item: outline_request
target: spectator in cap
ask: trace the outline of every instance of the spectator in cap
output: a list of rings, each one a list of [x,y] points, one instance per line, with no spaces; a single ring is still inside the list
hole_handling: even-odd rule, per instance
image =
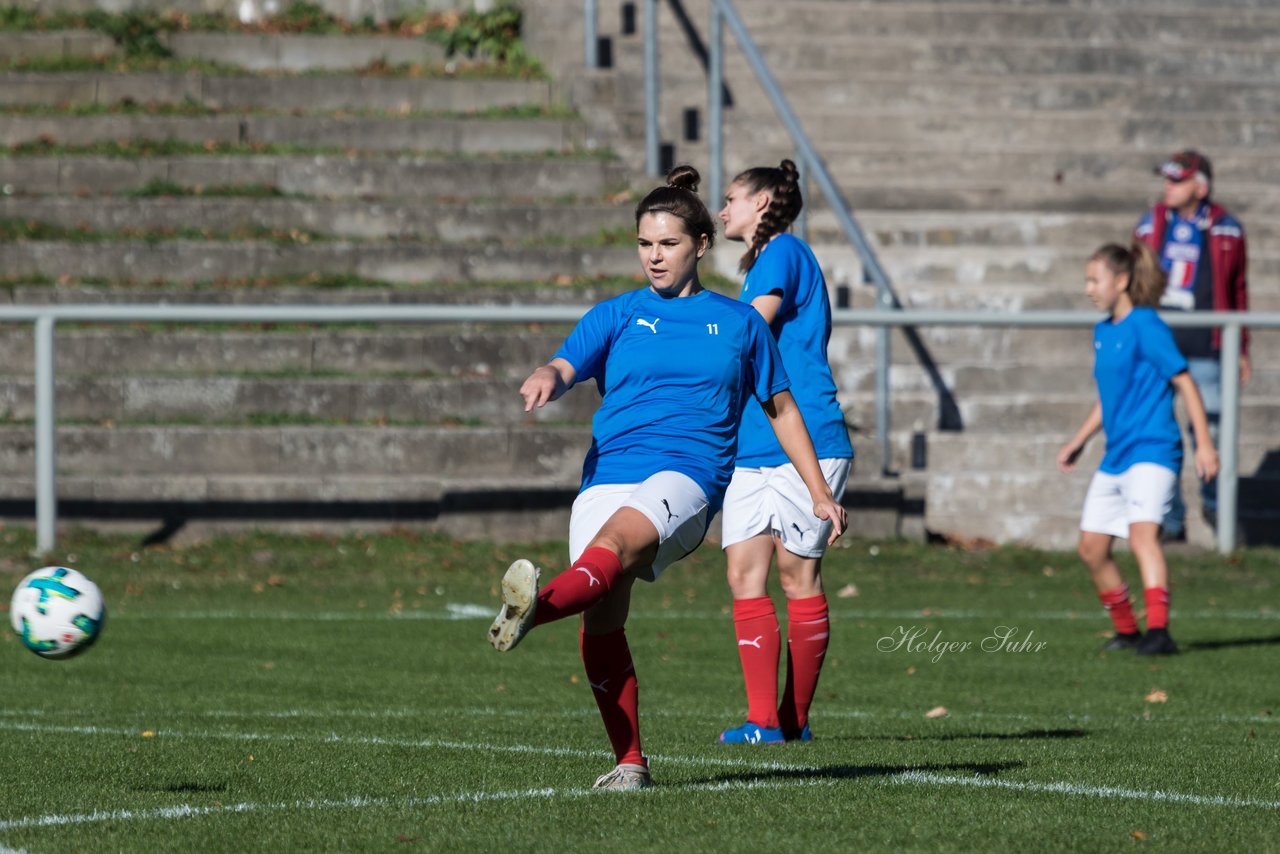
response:
[[[1134,236],[1154,249],[1169,279],[1160,306],[1165,309],[1209,311],[1246,311],[1248,307],[1246,274],[1247,262],[1246,236],[1242,224],[1224,208],[1210,199],[1214,171],[1208,158],[1192,148],[1173,153],[1153,170],[1164,179],[1162,199],[1138,221]],[[1203,397],[1214,445],[1218,445],[1218,429],[1221,410],[1221,329],[1175,327],[1175,342],[1188,361],[1189,371]],[[1166,535],[1177,538],[1185,535],[1185,505],[1178,493],[1163,526]],[[1202,510],[1207,522],[1217,526],[1216,478],[1201,485]],[[1239,369],[1242,386],[1251,376],[1247,331],[1243,334]]]

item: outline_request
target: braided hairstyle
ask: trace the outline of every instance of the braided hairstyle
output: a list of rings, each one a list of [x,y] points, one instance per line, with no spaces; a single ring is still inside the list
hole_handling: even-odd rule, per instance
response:
[[[716,228],[714,219],[696,192],[700,181],[700,175],[694,167],[686,165],[674,167],[668,174],[666,185],[654,189],[637,205],[635,213],[637,228],[643,215],[650,213],[668,213],[678,218],[684,223],[686,231],[697,241],[699,237],[706,236],[708,249],[714,243]]]
[[[789,159],[783,159],[778,167],[757,167],[745,170],[736,176],[732,183],[741,185],[751,196],[766,191],[770,197],[770,201],[739,264],[740,271],[744,273],[750,270],[761,251],[773,237],[788,230],[799,214],[803,206],[798,170],[794,162]]]

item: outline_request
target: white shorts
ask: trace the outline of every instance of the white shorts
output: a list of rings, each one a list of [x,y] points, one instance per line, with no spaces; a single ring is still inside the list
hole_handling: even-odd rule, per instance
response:
[[[818,558],[824,555],[833,522],[819,519],[813,513],[813,499],[793,464],[772,467],[736,467],[723,505],[721,543],[723,548],[762,534],[771,534],[778,539],[786,550],[801,557]],[[853,461],[848,458],[827,458],[819,461],[825,479],[837,502],[843,498]]]
[[[666,567],[678,561],[696,549],[705,536],[708,523],[708,500],[700,486],[687,475],[664,470],[637,484],[603,484],[590,487],[579,494],[572,507],[569,533],[570,563],[578,559],[608,519],[622,507],[630,507],[644,514],[655,527],[658,534],[658,552],[648,572],[640,570],[636,576],[647,581],[654,581]]]
[[[1177,484],[1177,474],[1168,468],[1154,463],[1137,463],[1119,475],[1097,471],[1089,485],[1082,513],[1080,528],[1084,532],[1099,533],[1128,539],[1130,525],[1143,522],[1161,523],[1172,505]]]

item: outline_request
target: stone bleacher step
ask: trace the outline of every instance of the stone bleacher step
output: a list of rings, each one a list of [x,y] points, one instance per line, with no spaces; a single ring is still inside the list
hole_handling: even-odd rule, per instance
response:
[[[343,429],[348,424],[403,423],[509,426],[540,422],[589,423],[600,399],[591,387],[572,390],[555,405],[526,414],[518,392],[520,380],[475,378],[259,376],[128,376],[62,378],[55,391],[59,419],[65,422],[159,423],[188,422],[224,424],[252,423],[254,419],[270,418],[283,422],[302,419],[321,421]],[[35,416],[35,387],[30,378],[0,378],[0,417],[10,421],[32,421]],[[527,371],[549,359],[528,363]]]
[[[1088,44],[1137,45],[1158,43],[1162,45],[1197,44],[1205,40],[1251,41],[1260,28],[1280,29],[1274,7],[1258,0],[1242,3],[1220,3],[1211,8],[1187,0],[1140,5],[1110,6],[1104,14],[1085,14],[1089,4],[1006,2],[873,2],[843,3],[826,0],[792,0],[784,5],[758,0],[738,0],[737,7],[762,42],[772,33],[850,33],[865,38],[901,39],[906,32],[916,37],[940,37],[1005,40],[1026,43],[1045,41],[1075,41]],[[1224,7],[1234,10],[1223,15]]]
[[[482,153],[522,154],[572,151],[585,141],[581,122],[569,119],[543,118],[376,116],[306,116],[221,113],[217,115],[191,116],[135,114],[103,115],[6,115],[0,123],[0,146],[17,146],[35,142],[81,146],[118,141],[171,141],[207,145],[277,145],[366,151],[453,153],[474,155]]]
[[[638,267],[634,248],[617,246],[513,247],[402,242],[356,242],[341,240],[310,243],[299,241],[281,243],[263,240],[207,241],[176,239],[159,241],[117,240],[106,242],[32,241],[0,243],[0,268],[9,277],[36,276],[147,282],[196,282],[278,276],[301,276],[320,271],[404,284],[423,282],[550,281],[559,277],[626,276],[635,273]]]
[[[1006,110],[1014,114],[1029,110],[1050,112],[1089,110],[1110,111],[1163,116],[1209,112],[1273,112],[1280,100],[1273,84],[1244,79],[1227,86],[1216,80],[1152,78],[1128,75],[1109,76],[1098,73],[1035,75],[980,74],[957,69],[953,74],[921,77],[918,73],[890,72],[861,74],[853,77],[838,68],[786,73],[780,81],[787,92],[802,92],[805,109],[884,110],[894,109],[906,113],[967,108],[978,112]],[[734,116],[766,115],[767,107],[753,101],[734,105]],[[697,98],[697,90],[681,86],[678,93],[681,101]]]
[[[1084,363],[1078,372],[1079,382],[1076,393],[1042,393],[1032,390],[1013,393],[968,393],[954,397],[966,431],[988,436],[999,445],[998,434],[1019,435],[1061,435],[1064,441],[1079,427],[1098,398]],[[1239,428],[1241,437],[1258,440],[1274,433],[1274,425],[1280,422],[1280,398],[1247,395],[1242,398],[1239,416]],[[938,398],[930,392],[900,392],[892,395],[892,423],[905,426],[919,423],[930,427],[938,423]],[[874,426],[874,394],[865,392],[842,392],[841,398],[848,422],[860,426]]]
[[[59,378],[74,378],[103,371],[115,375],[181,372],[191,376],[249,372],[363,376],[394,373],[486,378],[518,383],[535,367],[548,361],[564,339],[564,330],[533,331],[519,326],[499,326],[484,331],[469,327],[427,325],[379,327],[376,335],[367,330],[338,327],[227,327],[140,328],[130,325],[87,327],[66,324],[58,326],[55,350],[55,365]],[[30,378],[35,346],[30,326],[0,328],[0,362],[11,376]]]
[[[1144,209],[1140,201],[1131,212],[1112,213],[1089,211],[1077,212],[974,211],[958,217],[954,211],[906,211],[855,209],[853,214],[876,247],[972,247],[1000,251],[1025,247],[1087,247],[1090,251],[1103,243],[1127,240]],[[834,215],[811,190],[811,198],[806,200],[810,244],[825,250],[848,245]],[[1268,218],[1244,223],[1250,242],[1261,247],[1280,245],[1280,228]],[[1229,208],[1234,208],[1233,199],[1222,197]]]
[[[443,45],[423,38],[349,34],[336,35],[252,33],[199,31],[163,33],[160,38],[179,60],[202,60],[255,71],[297,72],[320,71],[350,71],[368,68],[376,64],[438,66],[446,60]],[[67,30],[61,31],[0,33],[0,54],[11,60],[61,59],[77,57],[119,58],[124,54],[108,35],[92,31]]]
[[[783,79],[791,72],[811,72],[837,67],[854,76],[871,73],[910,73],[945,76],[951,70],[962,68],[968,74],[1036,75],[1040,76],[1092,74],[1156,77],[1185,75],[1225,82],[1236,80],[1275,81],[1280,78],[1280,45],[1257,44],[1252,38],[1243,43],[1198,41],[1177,45],[1176,50],[1161,42],[1117,41],[1103,45],[1069,40],[1012,40],[958,36],[920,37],[913,33],[894,38],[861,34],[848,29],[849,36],[814,39],[810,37],[757,37],[759,47],[774,74]],[[726,54],[726,79],[745,80],[751,69],[732,50]]]
[[[452,199],[469,198],[602,197],[628,188],[633,175],[621,162],[597,157],[478,157],[450,158],[415,155],[370,154],[366,155],[189,155],[128,158],[67,154],[0,157],[0,185],[7,195],[86,195],[134,191],[160,180],[188,188],[268,186],[287,194],[322,197]]]
[[[347,75],[306,76],[182,73],[67,72],[63,73],[0,72],[0,105],[86,105],[109,106],[128,101],[140,104],[180,105],[192,101],[212,109],[237,110],[269,109],[281,112],[310,112],[351,110],[404,112],[425,111],[462,113],[534,105],[545,107],[552,105],[551,84],[547,80],[367,77]]]
[[[1087,486],[1100,460],[1103,444],[1100,437],[1088,446],[1075,471],[1065,475],[1057,470],[1053,459],[1072,431],[1067,430],[1058,435],[1032,436],[986,433],[964,434],[930,434],[928,447],[930,468],[926,501],[926,528],[937,533],[953,531],[1003,542],[1024,541],[1051,548],[1072,548],[1078,536],[1079,516]],[[1280,457],[1265,436],[1242,439],[1239,448],[1239,481],[1240,539],[1244,544],[1275,543],[1280,526]],[[1213,544],[1213,533],[1200,518],[1194,468],[1184,464],[1181,488],[1191,507],[1187,517],[1189,540],[1194,545],[1208,547]]]
[[[87,205],[82,197],[0,197],[0,220],[26,221],[103,232],[125,229],[155,230],[172,227],[176,223],[195,223],[217,234],[247,228],[282,230],[296,229],[362,240],[411,237],[426,241],[471,242],[502,237],[569,239],[589,238],[634,227],[634,206],[629,196],[617,203],[594,198],[523,203],[499,200],[461,201],[397,201],[373,203],[354,199],[284,198],[239,198],[232,196],[200,195],[194,196],[130,198],[102,197]]]

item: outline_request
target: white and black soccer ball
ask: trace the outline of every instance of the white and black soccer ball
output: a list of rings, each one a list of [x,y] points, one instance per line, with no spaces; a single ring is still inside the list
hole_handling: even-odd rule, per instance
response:
[[[100,590],[95,583],[77,570],[65,567],[47,566],[30,573],[18,585],[11,600],[10,619],[12,628],[26,648],[43,657],[53,659],[69,658],[89,648],[99,638],[105,619],[105,604]]]

